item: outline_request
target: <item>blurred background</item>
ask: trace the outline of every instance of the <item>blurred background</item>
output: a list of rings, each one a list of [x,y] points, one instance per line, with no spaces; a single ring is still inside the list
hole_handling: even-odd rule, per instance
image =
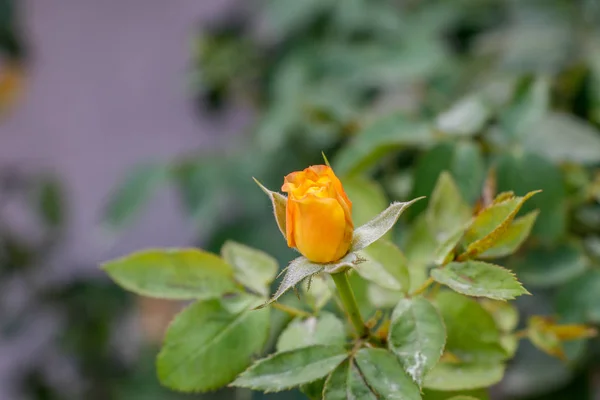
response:
[[[197,246],[216,252],[228,238],[274,253],[282,265],[292,258],[272,219],[267,200],[250,178],[255,176],[272,189],[279,189],[284,174],[322,162],[321,151],[326,153],[355,203],[357,225],[367,220],[391,201],[429,194],[441,170],[450,170],[466,199],[475,205],[487,176],[494,176],[498,191],[544,189],[524,210],[541,209],[531,238],[520,252],[504,261],[535,295],[518,302],[522,323],[532,314],[551,315],[565,321],[600,325],[600,2],[595,0],[309,0],[240,1],[232,0],[0,0],[0,400],[43,399],[301,399],[299,392],[270,395],[228,390],[208,395],[179,395],[161,388],[155,379],[154,359],[165,328],[180,304],[135,297],[114,285],[98,267],[99,262],[147,247]],[[503,380],[488,395],[495,399],[600,399],[600,342],[594,339],[567,347],[568,362],[558,361],[523,341]],[[426,204],[412,208],[396,238],[412,263],[428,262],[411,247],[411,224]],[[444,399],[438,393],[425,399]]]

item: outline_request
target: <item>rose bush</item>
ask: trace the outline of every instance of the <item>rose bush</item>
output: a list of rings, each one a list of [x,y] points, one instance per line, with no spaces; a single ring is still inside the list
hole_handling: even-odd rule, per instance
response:
[[[516,252],[526,238],[537,213],[515,218],[525,202],[538,191],[515,197],[513,192],[492,193],[472,208],[461,199],[457,185],[448,173],[441,174],[426,210],[424,222],[437,231],[431,241],[434,267],[427,271],[428,277],[411,276],[403,252],[384,238],[404,211],[421,197],[405,203],[395,202],[369,221],[354,229],[351,216],[352,203],[330,166],[318,165],[286,175],[282,188],[288,198],[257,183],[270,198],[276,220],[289,245],[299,248],[302,255],[288,263],[277,291],[267,300],[278,264],[266,254],[237,243],[227,242],[221,250],[222,257],[196,249],[146,250],[106,263],[104,268],[118,284],[136,293],[153,297],[197,300],[175,318],[168,330],[156,364],[159,378],[164,385],[180,391],[209,391],[226,385],[266,392],[276,392],[298,387],[312,399],[335,400],[371,398],[421,400],[424,389],[454,392],[486,388],[502,379],[506,361],[514,355],[520,339],[527,337],[544,352],[564,358],[563,342],[593,336],[596,330],[580,324],[562,325],[551,319],[531,318],[527,329],[515,331],[512,308],[501,302],[529,293],[512,273],[488,260]],[[255,355],[271,351],[265,347],[273,314],[269,311],[286,313],[294,319],[272,336],[276,352],[265,358],[254,360]],[[372,285],[372,300],[357,295],[350,280],[357,275]],[[285,292],[301,286],[308,304],[290,305]],[[326,307],[334,297],[338,315],[347,317],[346,324]],[[375,311],[363,308],[367,303],[378,304]],[[487,302],[478,302],[468,297],[486,298]],[[314,289],[312,281],[320,282]]]

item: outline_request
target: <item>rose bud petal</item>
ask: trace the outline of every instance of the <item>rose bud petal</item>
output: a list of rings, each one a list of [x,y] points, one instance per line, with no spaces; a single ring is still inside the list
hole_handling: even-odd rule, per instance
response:
[[[313,262],[322,263],[329,263],[338,260],[346,255],[351,245],[354,227],[351,215],[352,204],[344,191],[341,183],[330,167],[323,165],[316,165],[301,171],[291,173],[285,177],[282,190],[288,194],[286,214],[286,234],[288,246],[297,248],[306,258]]]

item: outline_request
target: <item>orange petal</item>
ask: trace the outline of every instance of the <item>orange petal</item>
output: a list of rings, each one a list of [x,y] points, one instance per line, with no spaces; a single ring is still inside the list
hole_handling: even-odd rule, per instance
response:
[[[346,254],[350,246],[347,236],[347,225],[344,211],[341,205],[334,199],[328,198],[324,199],[308,196],[303,200],[291,200],[298,206],[294,215],[294,227],[293,231],[296,247],[303,255],[313,262],[326,263],[338,260]]]
[[[287,200],[286,213],[286,236],[288,247],[295,248],[296,246],[295,240],[293,232],[294,232],[294,228],[295,216],[297,213],[297,205],[292,200],[290,195]]]

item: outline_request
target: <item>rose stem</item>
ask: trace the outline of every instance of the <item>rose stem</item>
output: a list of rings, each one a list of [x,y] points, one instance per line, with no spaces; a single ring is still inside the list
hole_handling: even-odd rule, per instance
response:
[[[351,321],[359,336],[360,337],[365,337],[368,335],[368,331],[362,318],[353,292],[345,272],[331,274],[339,293],[340,298]]]

